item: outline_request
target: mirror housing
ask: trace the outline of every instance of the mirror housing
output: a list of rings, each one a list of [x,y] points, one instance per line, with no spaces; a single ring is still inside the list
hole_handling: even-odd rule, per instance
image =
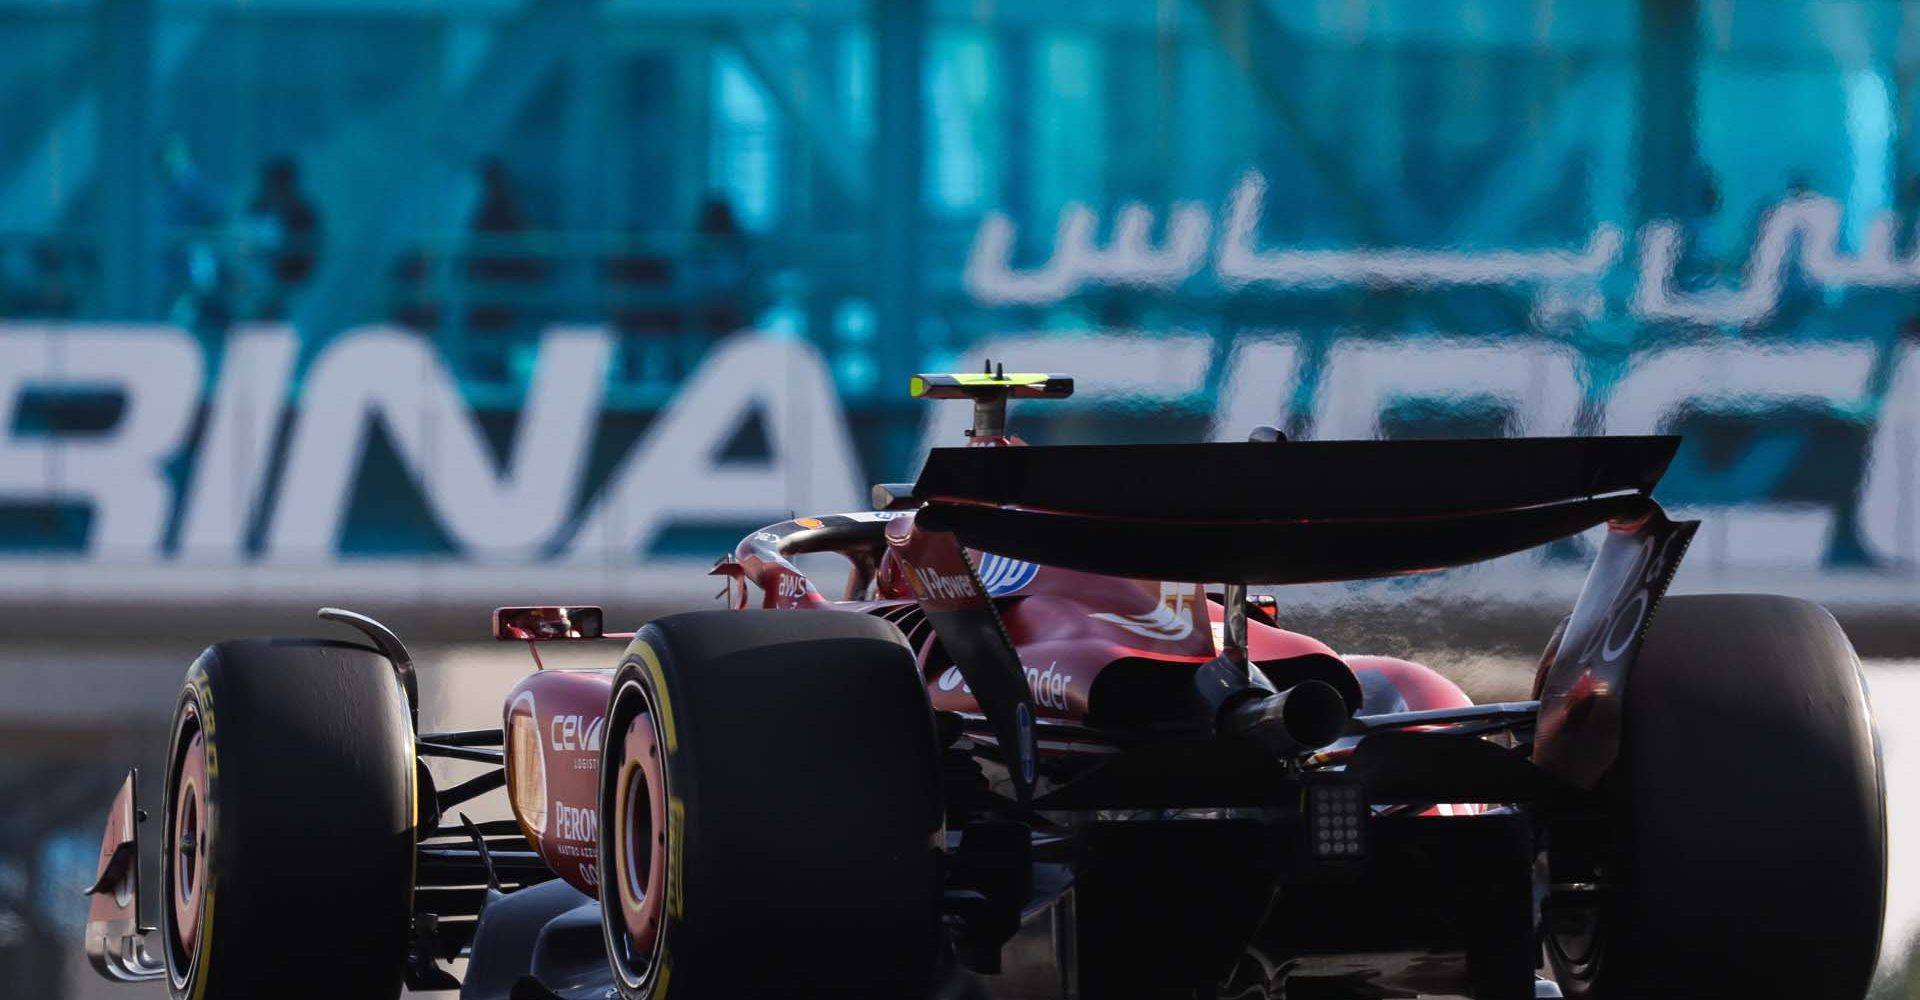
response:
[[[555,641],[601,639],[604,635],[604,612],[600,606],[527,606],[495,608],[492,617],[492,633],[495,640]]]

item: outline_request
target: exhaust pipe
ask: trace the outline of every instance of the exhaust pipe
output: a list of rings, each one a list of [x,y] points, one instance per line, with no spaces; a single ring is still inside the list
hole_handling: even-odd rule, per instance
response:
[[[1319,749],[1339,739],[1345,733],[1352,709],[1336,687],[1317,679],[1305,679],[1278,691],[1257,668],[1227,654],[1201,665],[1194,676],[1195,711],[1217,734],[1252,737],[1278,756],[1290,756]]]
[[[1216,731],[1253,738],[1278,756],[1290,756],[1319,749],[1338,740],[1345,732],[1350,713],[1345,698],[1331,685],[1319,680],[1304,680],[1282,691],[1267,693],[1254,688],[1247,691],[1252,696],[1233,700],[1216,720]]]

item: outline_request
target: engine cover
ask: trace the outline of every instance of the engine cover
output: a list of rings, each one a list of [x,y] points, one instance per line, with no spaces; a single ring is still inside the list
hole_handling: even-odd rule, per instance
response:
[[[599,878],[597,851],[600,754],[614,673],[610,670],[547,670],[528,675],[514,687],[506,702],[505,729],[508,795],[514,814],[523,832],[549,866],[568,883],[588,895],[597,895]]]

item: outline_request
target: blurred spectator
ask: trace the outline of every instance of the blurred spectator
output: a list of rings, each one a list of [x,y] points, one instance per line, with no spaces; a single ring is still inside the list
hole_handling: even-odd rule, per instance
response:
[[[319,214],[301,190],[297,164],[290,156],[276,156],[262,165],[257,192],[247,209],[243,225],[249,254],[249,300],[246,312],[249,319],[285,319],[291,295],[312,279],[322,242],[322,226]]]
[[[714,338],[746,326],[759,309],[762,293],[758,288],[749,238],[730,204],[723,197],[711,196],[701,205],[692,252],[688,261],[689,295],[694,307],[693,324],[701,332]]]
[[[703,201],[694,222],[694,232],[684,254],[671,258],[650,249],[637,233],[607,261],[604,271],[613,319],[623,336],[619,369],[623,378],[642,383],[673,383],[689,374],[716,340],[751,323],[764,304],[751,239],[728,201],[714,194]]]
[[[682,325],[674,291],[676,259],[653,248],[636,228],[630,228],[621,242],[610,254],[603,271],[610,317],[620,336],[620,349],[616,362],[617,377],[624,381],[638,383],[669,381],[675,374],[677,347]]]
[[[437,330],[441,321],[437,274],[438,262],[430,250],[417,247],[402,254],[392,268],[394,300],[390,310],[392,318],[401,325],[420,331]]]
[[[185,285],[176,296],[168,312],[168,321],[195,334],[209,348],[221,341],[235,317],[233,307],[234,291],[232,281],[213,244],[205,240],[194,240],[184,249]]]
[[[545,264],[526,243],[529,226],[509,172],[498,158],[489,158],[481,164],[481,194],[471,222],[472,250],[466,262],[469,304],[465,314],[467,332],[471,335],[467,360],[472,371],[486,377],[502,377],[506,372],[508,343],[535,286],[546,276]]]
[[[194,161],[188,142],[183,134],[174,131],[161,140],[159,152],[159,169],[163,182],[162,223],[171,233],[186,237],[209,235],[225,223],[225,195],[205,177]]]
[[[74,266],[67,249],[53,238],[40,237],[27,244],[11,244],[0,264],[0,314],[8,317],[61,318],[72,316],[76,310],[77,298]]]
[[[1907,178],[1901,186],[1893,207],[1894,223],[1893,241],[1895,256],[1908,257],[1920,252],[1920,173]]]
[[[528,227],[510,176],[504,164],[496,158],[490,158],[482,164],[480,199],[471,223],[476,240],[469,266],[469,275],[480,280],[522,280],[535,275],[541,270],[538,263],[525,253],[519,239]]]
[[[200,172],[185,135],[174,131],[161,140],[158,167],[162,182],[160,204],[164,253],[163,288],[174,297],[168,310],[168,320],[208,339],[220,335],[231,318],[228,283],[217,246],[220,230],[226,223],[225,195]]]

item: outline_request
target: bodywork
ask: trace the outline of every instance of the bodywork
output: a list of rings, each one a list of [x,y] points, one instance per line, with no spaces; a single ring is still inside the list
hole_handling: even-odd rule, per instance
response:
[[[920,388],[981,400],[970,448],[936,449],[916,484],[876,487],[875,510],[802,516],[752,532],[714,566],[734,606],[880,616],[906,636],[953,759],[979,769],[985,791],[949,790],[952,925],[961,965],[1015,994],[1071,995],[1106,981],[1199,982],[1248,954],[1285,954],[1293,975],[1417,985],[1434,956],[1484,953],[1486,934],[1529,935],[1541,892],[1532,875],[1538,830],[1594,786],[1618,753],[1621,699],[1638,646],[1696,526],[1667,518],[1650,496],[1677,439],[1629,438],[1215,444],[1131,447],[1022,447],[1004,431],[1005,398],[1070,391],[1059,376],[975,376]],[[413,986],[447,986],[440,960],[470,956],[463,997],[523,997],[528,974],[551,996],[600,996],[608,986],[598,931],[598,775],[614,671],[536,670],[507,693],[499,729],[420,735],[419,756],[489,764],[487,773],[441,790],[423,781]],[[1343,653],[1280,625],[1275,604],[1247,588],[1426,572],[1498,556],[1599,528],[1598,556],[1527,702],[1479,706],[1417,662]],[[87,941],[96,969],[116,979],[152,978],[159,967],[142,948],[132,777],[107,828]],[[596,608],[496,611],[495,637],[537,643],[604,638]],[[330,611],[324,616],[362,630],[391,661],[418,716],[411,660],[394,635],[365,617]],[[819,583],[797,568],[796,557],[825,551],[846,558],[845,580]],[[504,785],[513,817],[474,823],[460,807]],[[1326,818],[1345,808],[1353,836],[1326,840]]]

